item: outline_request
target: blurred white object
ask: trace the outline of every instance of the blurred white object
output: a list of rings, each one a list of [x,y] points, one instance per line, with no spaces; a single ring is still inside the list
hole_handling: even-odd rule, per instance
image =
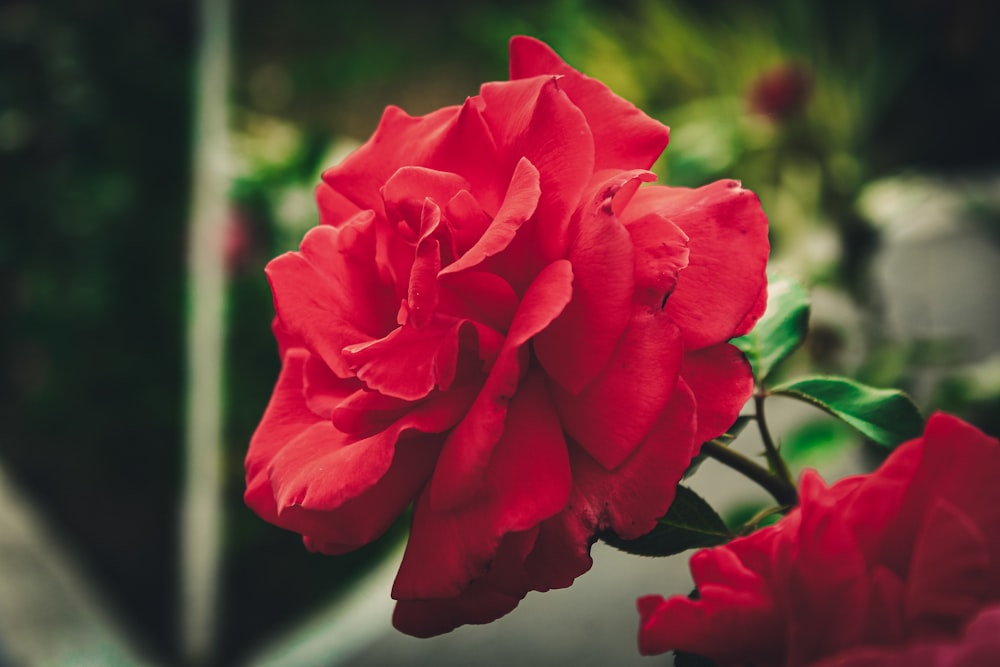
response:
[[[1000,349],[1000,251],[996,244],[1000,234],[995,228],[1000,220],[1000,176],[949,179],[910,175],[877,182],[866,188],[859,200],[860,209],[883,233],[883,245],[873,265],[874,286],[884,308],[883,319],[886,334],[898,342],[934,341],[954,344],[963,361],[981,359]]]

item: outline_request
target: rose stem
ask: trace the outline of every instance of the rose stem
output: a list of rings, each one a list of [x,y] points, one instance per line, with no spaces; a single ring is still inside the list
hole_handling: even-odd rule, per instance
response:
[[[755,417],[765,450],[765,454],[771,468],[784,483],[794,489],[795,485],[794,480],[787,465],[774,442],[766,422],[764,404],[767,394],[763,389],[755,391],[753,398],[756,412]]]
[[[759,485],[772,495],[779,504],[784,507],[791,507],[797,504],[798,500],[797,492],[793,484],[786,480],[779,478],[767,469],[740,453],[730,448],[718,440],[711,440],[703,444],[701,451],[705,454],[730,468],[739,472]]]

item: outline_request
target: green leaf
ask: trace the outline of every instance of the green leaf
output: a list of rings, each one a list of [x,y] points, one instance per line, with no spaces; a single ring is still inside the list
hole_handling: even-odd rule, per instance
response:
[[[769,394],[784,395],[808,402],[826,411],[851,426],[876,443],[891,447],[918,436],[923,432],[924,421],[918,409],[908,396],[899,390],[874,388],[846,378],[827,376],[814,376],[785,383],[771,389]]]
[[[674,501],[665,516],[660,519],[654,529],[641,537],[631,540],[625,540],[610,531],[601,534],[600,538],[612,546],[629,553],[647,556],[669,556],[691,549],[718,545],[729,541],[733,536],[721,518],[707,502],[691,489],[678,485]]]
[[[755,381],[760,385],[766,380],[776,366],[791,354],[804,340],[808,328],[809,308],[808,295],[804,286],[789,278],[768,271],[768,301],[766,311],[750,333],[730,341],[746,354],[751,365]]]
[[[781,454],[788,464],[817,467],[836,458],[852,445],[857,444],[858,440],[856,433],[842,422],[825,418],[819,420],[807,422],[781,438]]]

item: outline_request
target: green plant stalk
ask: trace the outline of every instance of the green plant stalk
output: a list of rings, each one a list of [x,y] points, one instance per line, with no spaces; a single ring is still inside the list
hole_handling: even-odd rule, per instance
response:
[[[740,529],[736,531],[737,535],[744,536],[754,532],[758,527],[760,523],[769,517],[778,514],[783,514],[789,510],[789,507],[780,507],[774,506],[762,510],[753,516],[750,520],[746,521]]]
[[[783,507],[792,507],[798,503],[798,496],[796,488],[789,480],[780,478],[769,470],[717,440],[711,440],[703,444],[701,451],[726,466],[742,474],[756,483],[768,492]]]
[[[794,489],[795,483],[787,464],[781,455],[770,433],[765,417],[764,404],[767,394],[762,390],[754,392],[755,417],[765,450],[765,455],[772,470],[784,483]]]

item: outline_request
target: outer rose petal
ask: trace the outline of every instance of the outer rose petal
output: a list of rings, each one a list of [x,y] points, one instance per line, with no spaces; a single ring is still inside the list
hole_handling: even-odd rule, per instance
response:
[[[900,506],[904,493],[920,464],[923,451],[922,442],[915,440],[897,447],[890,458],[883,463],[876,474],[858,475],[841,480],[826,492],[831,494],[838,493],[838,507],[845,520],[855,526],[854,532],[860,548],[867,554],[875,554],[869,561],[884,563],[890,562],[878,555],[886,533],[897,520]],[[892,571],[903,572],[893,567]]]
[[[762,580],[747,568],[734,553],[723,549],[710,556],[708,551],[697,552],[691,559],[692,570],[718,569],[717,578],[741,583],[737,586],[722,586],[704,585],[701,597],[711,600],[711,607],[680,596],[665,599],[659,596],[643,596],[636,602],[640,614],[639,649],[643,655],[659,654],[673,649],[697,652],[711,646],[716,659],[723,662],[744,660],[751,655],[757,657],[769,652],[773,654],[761,665],[780,664],[780,654],[775,654],[772,649],[783,632],[773,601],[765,594]],[[730,641],[719,642],[717,635],[720,627],[724,629]],[[709,574],[702,574],[698,579],[711,580]]]
[[[253,436],[246,460],[247,484],[245,503],[265,520],[306,535],[356,548],[380,535],[403,509],[429,474],[430,467],[412,455],[419,447],[396,458],[397,441],[404,429],[415,428],[430,432],[447,429],[466,408],[469,399],[457,393],[411,413],[391,427],[370,438],[352,443],[328,421],[310,412],[303,398],[303,370],[309,355],[303,350],[292,350],[286,355],[282,372],[263,420]],[[339,469],[343,465],[350,466],[353,475],[329,475],[326,471]],[[340,509],[340,521],[331,521],[332,511]]]
[[[625,225],[649,213],[656,213],[670,219],[688,236],[690,253],[687,267],[680,272],[676,288],[667,301],[666,310],[682,329],[687,349],[695,349],[726,341],[745,332],[763,313],[763,302],[760,298],[769,248],[767,237],[767,220],[755,194],[741,188],[736,181],[721,181],[696,189],[652,186],[640,189],[624,213]]]
[[[483,578],[472,583],[462,595],[454,598],[411,600],[402,600],[397,602],[393,616],[393,626],[400,631],[419,638],[427,638],[449,632],[462,625],[469,624],[484,624],[489,623],[505,615],[514,609],[527,592],[516,595],[490,588],[483,583]]]
[[[1000,474],[1000,447],[995,439],[952,415],[937,413],[928,418],[923,443],[919,466],[907,485],[901,503],[908,508],[882,534],[882,557],[900,571],[904,571],[910,555],[905,546],[913,544],[934,498],[945,498],[981,526],[1000,526],[1000,503],[983,503],[982,498],[993,489]],[[1000,560],[1000,529],[984,531],[992,554]],[[993,567],[986,587],[993,596],[1000,597],[1000,568]],[[903,455],[896,453],[908,445],[904,444],[893,453],[886,465]]]
[[[401,631],[417,637],[429,637],[450,631],[463,624],[481,624],[493,621],[514,609],[530,588],[527,584],[523,564],[527,553],[531,550],[538,532],[537,527],[527,531],[507,534],[501,541],[487,575],[474,581],[458,596],[447,598],[398,601],[393,616],[393,625]]]
[[[405,166],[427,166],[439,138],[447,135],[458,120],[460,107],[446,107],[421,117],[412,117],[398,107],[388,106],[385,111],[373,136],[338,165],[323,172],[323,181],[342,197],[362,210],[372,210],[379,214],[384,214],[380,193],[380,189],[399,168]]]
[[[476,199],[489,215],[495,215],[501,202],[502,191],[496,186],[503,181],[496,144],[482,114],[483,102],[479,97],[467,99],[454,121],[445,127],[437,144],[430,147],[430,153],[426,160],[426,166],[442,171],[459,174],[468,180]]]
[[[468,583],[484,576],[504,534],[531,529],[564,507],[571,485],[569,462],[561,428],[542,377],[530,374],[511,402],[499,441],[496,445],[483,481],[475,497],[459,508],[438,510],[433,505],[429,490],[422,494],[415,509],[411,534],[393,589],[393,596],[399,600],[454,597],[462,594]]]
[[[358,206],[334,190],[325,183],[320,183],[315,189],[315,196],[319,213],[320,224],[338,226],[362,211]]]
[[[573,449],[574,490],[566,510],[543,524],[535,548],[527,563],[536,591],[569,586],[575,578],[590,568],[589,546],[596,531],[611,530],[628,540],[647,533],[673,502],[674,490],[695,449],[691,434],[694,427],[691,391],[681,381],[658,422],[642,444],[622,465],[612,472],[605,471],[580,450]]]
[[[521,159],[526,158],[536,167],[540,175],[541,197],[537,206],[534,232],[542,265],[565,256],[568,224],[594,172],[594,142],[584,115],[559,88],[557,80],[550,77],[539,77],[535,79],[483,85],[481,94],[486,104],[484,115],[496,140],[505,173],[512,173]]]
[[[569,66],[547,45],[531,37],[515,36],[510,40],[510,79],[527,78],[545,74],[561,74],[560,86],[585,115],[594,138],[596,152],[595,169],[616,168],[622,169],[641,168],[648,169],[667,146],[669,135],[667,127],[649,117],[630,103],[614,94],[605,84],[582,74]]]
[[[838,513],[834,498],[820,492],[813,492],[816,502],[802,504],[800,511],[797,541],[785,541],[775,560],[772,586],[779,606],[786,609],[810,610],[809,618],[791,616],[785,620],[789,623],[787,657],[788,664],[805,664],[841,646],[854,644],[867,639],[866,615],[857,611],[864,609],[868,600],[867,563],[849,526]],[[826,490],[820,476],[807,469],[802,479],[803,495],[810,494],[809,487],[813,485]],[[786,580],[779,579],[782,572],[790,574]]]
[[[282,513],[280,525],[303,534],[305,546],[312,551],[335,555],[352,551],[377,539],[394,523],[426,482],[432,470],[433,459],[427,455],[438,447],[438,438],[431,435],[406,436],[397,443],[396,452],[390,467],[378,482],[352,499],[346,501],[333,511],[314,510],[299,506],[291,506]]]
[[[578,447],[571,447],[570,452],[573,475],[573,490],[566,508],[556,516],[543,523],[535,548],[527,563],[537,590],[565,587],[590,567],[589,547],[591,539],[597,532],[610,529],[626,539],[638,537],[652,529],[657,519],[665,513],[672,501],[677,484],[695,452],[692,437],[694,430],[694,402],[690,391],[681,383],[677,387],[659,419],[645,439],[626,461],[612,471],[608,471]]]
[[[727,343],[723,343],[684,354],[680,374],[695,394],[698,410],[698,428],[694,438],[697,443],[703,443],[724,433],[734,422],[736,417],[753,392],[753,380],[749,364],[741,351]]]

